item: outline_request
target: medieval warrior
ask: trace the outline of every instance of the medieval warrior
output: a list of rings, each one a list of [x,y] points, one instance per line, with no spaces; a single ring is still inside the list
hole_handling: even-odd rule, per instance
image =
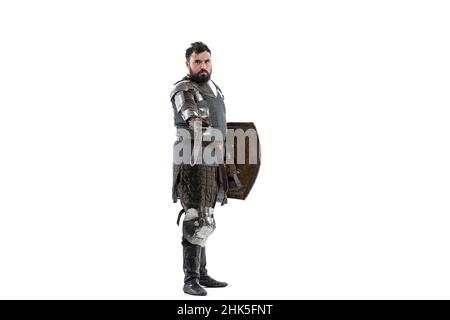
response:
[[[223,287],[228,286],[226,282],[217,281],[208,275],[206,267],[206,255],[205,246],[208,238],[216,227],[213,211],[216,203],[227,204],[228,179],[239,184],[237,177],[239,173],[229,157],[229,153],[226,147],[227,127],[224,97],[220,89],[210,78],[212,70],[210,49],[203,42],[194,42],[186,51],[186,64],[189,74],[181,80],[175,83],[170,97],[174,113],[174,124],[177,130],[177,138],[174,144],[173,155],[173,184],[172,195],[174,203],[179,199],[183,208],[178,215],[178,224],[182,214],[185,214],[182,226],[182,233],[184,284],[183,291],[188,294],[195,295],[207,295],[206,290],[202,287]]]

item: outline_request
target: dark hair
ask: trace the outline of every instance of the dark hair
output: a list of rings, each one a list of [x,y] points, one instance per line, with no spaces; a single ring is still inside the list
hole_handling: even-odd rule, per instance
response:
[[[206,51],[210,54],[211,54],[211,52],[207,45],[202,42],[195,42],[190,44],[192,45],[187,49],[186,50],[185,57],[186,55],[186,60],[190,60],[189,59],[194,51],[196,53],[198,54],[203,52]]]

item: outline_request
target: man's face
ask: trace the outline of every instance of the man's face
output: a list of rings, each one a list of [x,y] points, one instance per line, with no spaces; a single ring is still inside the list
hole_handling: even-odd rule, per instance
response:
[[[197,53],[193,52],[191,56],[187,62],[186,60],[186,65],[189,71],[189,74],[194,81],[199,83],[203,83],[209,80],[211,75],[212,70],[211,57],[207,51],[203,51],[205,52]]]

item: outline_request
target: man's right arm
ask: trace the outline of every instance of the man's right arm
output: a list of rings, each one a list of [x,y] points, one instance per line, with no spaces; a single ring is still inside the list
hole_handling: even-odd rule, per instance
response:
[[[207,120],[200,117],[198,111],[197,105],[194,98],[192,91],[182,91],[184,90],[176,92],[173,99],[176,110],[180,113],[181,117],[186,121],[190,128],[194,128],[194,121],[202,121],[202,126],[210,126]]]
[[[193,117],[199,117],[198,112],[197,105],[193,96],[192,92],[188,91],[179,91],[174,95],[173,99],[176,110],[180,113],[181,117],[188,123],[189,119]]]

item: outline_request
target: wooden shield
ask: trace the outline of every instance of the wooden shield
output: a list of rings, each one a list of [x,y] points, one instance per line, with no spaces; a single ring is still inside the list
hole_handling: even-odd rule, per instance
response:
[[[260,142],[259,139],[255,124],[251,122],[229,122],[227,125],[228,131],[233,130],[233,132],[237,133],[233,138],[231,145],[232,150],[234,150],[234,163],[239,173],[238,178],[241,185],[237,187],[229,187],[227,194],[228,198],[245,200],[250,192],[256,180],[260,168],[261,160]],[[243,144],[242,136],[238,135],[243,132],[246,133],[251,133],[251,136],[244,136],[245,146],[245,160],[243,161]]]

